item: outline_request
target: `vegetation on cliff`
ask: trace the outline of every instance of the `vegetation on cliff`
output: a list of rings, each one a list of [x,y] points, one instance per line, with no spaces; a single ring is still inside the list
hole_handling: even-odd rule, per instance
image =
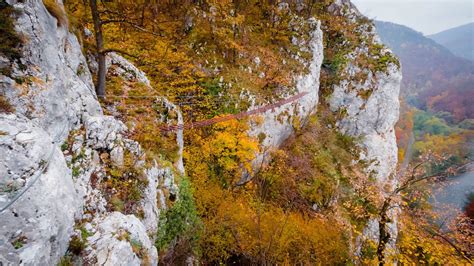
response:
[[[357,262],[370,263],[377,260],[377,242],[358,243],[369,221],[383,219],[388,223],[385,206],[387,188],[382,188],[365,171],[366,162],[359,158],[358,140],[339,134],[335,126],[337,116],[344,115],[342,109],[337,115],[329,112],[324,98],[331,95],[332,86],[348,76],[344,71],[349,62],[362,69],[386,72],[388,64],[399,64],[396,58],[364,33],[373,30],[371,21],[363,19],[354,20],[327,11],[332,1],[313,1],[278,3],[274,1],[172,1],[161,3],[97,2],[92,0],[97,6],[81,2],[66,2],[72,29],[78,32],[86,54],[94,54],[96,59],[112,52],[123,55],[147,74],[151,82],[151,88],[142,84],[124,81],[110,73],[105,78],[105,98],[102,102],[107,112],[118,116],[131,127],[131,137],[141,143],[149,159],[174,160],[177,150],[169,134],[157,134],[160,122],[156,117],[160,110],[155,101],[145,97],[163,94],[182,107],[185,123],[245,110],[250,106],[240,95],[245,90],[255,95],[258,104],[292,94],[296,76],[306,72],[311,55],[308,48],[313,24],[311,16],[321,20],[325,35],[325,70],[322,76],[322,104],[318,116],[314,116],[280,148],[265,151],[259,144],[259,139],[247,136],[249,124],[261,124],[260,117],[229,121],[204,128],[197,128],[186,131],[184,156],[187,178],[181,178],[179,197],[162,216],[156,244],[163,263],[183,263],[191,254],[204,263],[336,264]],[[434,258],[428,262],[443,262],[444,258],[438,255],[449,252],[454,260],[461,257],[442,241],[432,250],[412,236],[412,215],[403,223],[402,239],[404,261],[417,261],[408,253],[421,248],[424,255]],[[251,165],[262,151],[267,160],[257,167]],[[351,54],[359,46],[367,47],[367,53]],[[103,44],[97,45],[98,25],[102,32]],[[359,83],[369,77],[362,73],[356,77]],[[369,90],[358,97],[367,100],[371,94]],[[412,202],[402,200],[397,192],[397,202]]]

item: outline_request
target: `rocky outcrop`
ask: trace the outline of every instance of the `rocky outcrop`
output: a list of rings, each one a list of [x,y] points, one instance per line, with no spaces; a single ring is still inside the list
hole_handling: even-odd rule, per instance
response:
[[[360,43],[344,57],[348,62],[340,74],[343,78],[339,83],[333,85],[333,92],[329,99],[330,110],[340,115],[336,125],[342,133],[358,138],[362,151],[359,158],[367,163],[367,173],[374,178],[383,193],[389,193],[398,183],[396,171],[398,159],[398,151],[395,133],[395,125],[399,117],[399,93],[402,76],[400,66],[398,61],[390,50],[383,46],[372,23],[365,18],[349,0],[337,0],[330,6],[328,11],[336,15],[345,17],[350,23],[357,25],[355,34],[360,34],[365,41]],[[363,242],[369,240],[377,244],[379,240],[379,221],[375,219],[370,219],[362,234],[357,240],[356,253],[359,253]],[[393,209],[388,213],[392,222],[386,225],[391,237],[389,242],[390,252],[394,250],[398,232],[397,225],[397,210]],[[370,69],[365,63],[362,67],[356,62],[365,56],[369,56],[368,60],[375,62]]]
[[[296,86],[293,92],[280,97],[287,98],[297,94],[307,92],[307,94],[295,101],[267,111],[262,114],[263,118],[261,123],[252,123],[249,134],[260,139],[263,147],[278,147],[294,132],[295,126],[304,124],[305,119],[316,111],[316,107],[318,103],[319,91],[319,79],[321,66],[323,59],[323,39],[321,27],[321,23],[315,19],[311,19],[308,23],[312,24],[313,29],[309,46],[312,55],[312,59],[309,63],[309,72],[296,78]],[[249,109],[255,109],[259,106],[253,106]]]
[[[68,246],[69,238],[73,230],[74,218],[81,205],[81,200],[75,190],[70,170],[67,166],[62,153],[54,141],[46,131],[28,119],[11,114],[7,115],[1,114],[0,122],[0,209],[0,262],[15,265],[22,264],[26,265],[49,264],[56,261],[65,253]]]
[[[128,129],[123,123],[111,116],[104,116],[95,94],[90,71],[77,38],[62,24],[49,14],[41,1],[7,1],[20,11],[17,20],[16,29],[26,40],[23,46],[21,62],[24,68],[15,63],[11,77],[0,75],[0,92],[16,110],[11,114],[0,114],[0,264],[55,265],[65,253],[72,239],[78,239],[86,248],[80,253],[81,260],[109,265],[124,265],[157,264],[157,251],[153,244],[160,212],[167,204],[161,189],[165,188],[171,193],[177,193],[173,171],[156,163],[151,166],[145,166],[145,155],[138,143],[126,137]],[[126,214],[113,211],[113,195],[118,193],[119,186],[110,188],[111,178],[128,178],[129,173],[117,173],[128,162],[136,172],[130,173],[136,179],[130,179],[140,190],[136,199],[124,207]],[[109,65],[120,65],[122,70],[114,67],[115,74],[125,79],[136,79],[148,86],[149,82],[145,75],[125,59],[115,55],[109,61]],[[173,112],[175,121],[171,121],[168,116],[159,118],[165,123],[182,123],[182,117],[177,107],[164,98],[156,100],[162,102],[167,114]],[[181,130],[178,134],[179,158],[175,164],[178,172],[185,173],[181,157],[183,143]],[[122,232],[124,239],[118,237]]]
[[[386,73],[382,72],[373,73],[369,71],[369,78],[373,83],[367,85],[368,81],[362,84],[352,81],[346,80],[335,86],[330,102],[332,111],[337,112],[342,109],[345,111],[343,118],[338,121],[337,125],[343,133],[356,137],[362,137],[361,141],[362,147],[365,152],[361,155],[361,159],[369,162],[368,171],[373,172],[374,176],[382,183],[388,180],[393,173],[394,175],[397,162],[397,147],[394,127],[396,122],[398,121],[399,103],[398,97],[401,78],[401,74],[397,66],[391,64]],[[362,91],[372,90],[370,97],[364,99],[359,96]],[[355,73],[359,72],[350,65],[346,71]],[[350,83],[356,87],[348,88]]]
[[[128,81],[139,83],[147,87],[152,91],[150,81],[144,73],[123,57],[115,53],[109,53],[106,59],[109,74],[119,76]],[[160,122],[164,125],[182,125],[184,122],[182,114],[177,106],[164,97],[156,96],[155,102],[163,107],[163,111],[159,118]],[[176,131],[176,141],[178,148],[177,160],[173,164],[182,176],[185,172],[182,155],[184,146],[183,133],[183,129],[179,127]],[[96,65],[93,56],[88,60],[92,66],[93,71],[96,71],[94,65]]]
[[[114,212],[108,215],[95,218],[90,224],[86,226],[91,228],[90,234],[93,234],[87,239],[90,244],[86,251],[87,255],[86,260],[98,265],[108,265],[112,266],[119,265],[157,265],[158,261],[158,255],[153,243],[148,237],[146,229],[139,219],[132,215],[125,215],[118,212]]]
[[[370,22],[364,23],[359,21],[365,19],[351,2],[347,0],[338,0],[329,7],[329,11],[336,15],[344,16],[352,23],[359,24],[356,34],[361,34],[367,41],[359,44],[355,49],[345,56],[348,62],[341,74],[343,78],[338,84],[333,85],[333,92],[329,100],[331,110],[336,113],[340,113],[342,117],[337,121],[337,125],[341,132],[361,139],[361,146],[364,151],[360,158],[368,163],[367,171],[383,184],[395,173],[398,153],[394,128],[399,116],[399,91],[402,77],[400,67],[395,63],[388,61],[378,68],[361,67],[354,63],[361,56],[367,55],[372,56],[372,60],[381,60],[381,57],[390,58],[395,57],[390,50],[382,46],[379,38]],[[370,54],[371,46],[377,46],[380,54],[376,56]]]

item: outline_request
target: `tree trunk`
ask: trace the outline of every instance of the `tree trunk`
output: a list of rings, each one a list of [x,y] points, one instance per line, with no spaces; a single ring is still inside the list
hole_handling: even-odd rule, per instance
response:
[[[390,199],[386,199],[380,212],[379,231],[379,238],[377,250],[377,255],[379,263],[380,266],[386,265],[385,264],[385,253],[386,245],[389,241],[391,237],[391,236],[387,227],[387,223],[391,222],[388,216],[388,211],[390,204]]]
[[[96,44],[96,48],[98,63],[98,73],[96,87],[96,93],[99,98],[105,98],[106,73],[107,72],[106,67],[106,60],[105,53],[102,52],[104,44],[103,43],[103,38],[101,21],[97,7],[97,0],[89,0],[91,10],[94,27]]]

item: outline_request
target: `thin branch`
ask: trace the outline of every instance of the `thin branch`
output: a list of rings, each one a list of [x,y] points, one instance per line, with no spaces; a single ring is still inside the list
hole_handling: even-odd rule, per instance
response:
[[[134,58],[138,58],[138,57],[122,50],[113,48],[107,48],[109,49],[104,49],[99,52],[100,53],[105,55],[106,54],[114,52],[117,53],[121,54]]]
[[[125,19],[111,19],[109,20],[105,20],[101,21],[101,25],[113,23],[121,23],[129,25],[136,29],[149,34],[160,37],[162,36],[158,33],[151,31],[150,31],[139,25]]]
[[[102,25],[113,23],[120,23],[125,22],[125,19],[111,19],[107,20],[103,20],[99,23]]]
[[[455,249],[458,254],[464,259],[470,263],[472,263],[472,260],[468,257],[466,255],[459,247],[448,238],[445,236],[433,230],[430,230],[426,228],[424,228],[426,232],[430,233],[438,237],[439,237]]]

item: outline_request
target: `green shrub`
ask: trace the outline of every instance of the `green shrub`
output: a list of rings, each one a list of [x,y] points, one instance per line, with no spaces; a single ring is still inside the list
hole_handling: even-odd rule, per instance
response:
[[[68,250],[74,254],[79,255],[85,249],[87,245],[85,241],[79,236],[73,236],[70,241]]]
[[[114,196],[110,199],[110,203],[112,206],[112,208],[114,211],[123,212],[125,207],[124,204],[124,203],[119,197],[115,196]]]
[[[80,174],[80,168],[78,167],[73,167],[72,170],[72,176],[74,177],[78,177]]]
[[[414,120],[414,130],[417,136],[422,136],[425,134],[438,135],[442,135],[446,136],[453,132],[453,130],[444,120],[439,118],[428,112],[422,111],[420,110],[415,113]]]
[[[73,264],[71,256],[66,255],[62,257],[61,256],[60,263],[59,261],[58,266],[72,266]]]
[[[146,253],[144,249],[143,244],[138,240],[132,238],[129,242],[132,247],[132,251],[140,258],[142,258],[144,257]]]
[[[15,249],[19,249],[23,247],[27,242],[27,238],[24,236],[22,235],[20,236],[14,240],[11,244],[13,245]]]
[[[179,186],[179,200],[170,208],[161,214],[159,225],[160,226],[155,244],[158,250],[163,250],[167,248],[173,240],[179,238],[188,242],[192,246],[198,238],[200,223],[195,204],[192,189],[189,181],[186,177],[182,177]]]

